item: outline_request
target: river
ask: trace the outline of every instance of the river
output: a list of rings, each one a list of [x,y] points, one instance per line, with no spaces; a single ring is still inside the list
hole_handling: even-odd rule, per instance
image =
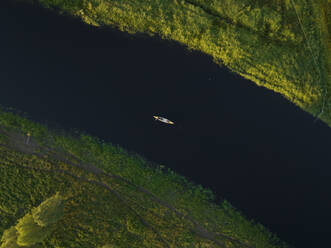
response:
[[[261,223],[280,236],[282,240],[301,248],[322,247],[328,240],[330,233],[329,225],[331,218],[331,194],[330,165],[331,129],[320,121],[314,122],[314,117],[300,109],[278,94],[258,86],[213,63],[211,57],[195,51],[190,53],[183,45],[139,34],[133,36],[110,28],[96,29],[71,18],[57,15],[38,8],[17,6],[7,3],[0,9],[1,47],[0,66],[0,105],[13,107],[28,113],[35,121],[48,121],[49,125],[67,129],[76,128],[140,154],[150,160],[167,166],[197,183],[213,190],[217,195],[219,201],[224,197],[246,215]],[[159,115],[176,122],[171,126],[155,121],[152,115]]]

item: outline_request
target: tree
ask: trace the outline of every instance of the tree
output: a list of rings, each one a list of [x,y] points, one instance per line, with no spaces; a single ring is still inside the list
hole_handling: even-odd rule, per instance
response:
[[[17,242],[18,246],[29,246],[33,245],[42,241],[50,234],[53,229],[51,226],[47,227],[42,227],[37,224],[34,220],[33,216],[31,214],[27,214],[19,220],[17,226],[16,224],[16,229],[18,233]]]
[[[53,196],[49,198],[43,202],[37,207],[32,209],[32,215],[34,220],[39,226],[44,227],[48,226],[48,225],[56,223],[63,215],[64,211],[64,203],[62,198],[57,191],[56,195]]]
[[[0,248],[17,248],[21,246],[30,246],[43,241],[54,230],[56,222],[63,216],[64,204],[62,198],[57,191],[56,195],[49,198],[43,202],[37,207],[32,209],[32,214],[28,213],[18,221],[17,225],[12,227],[4,232],[1,240],[2,244]]]
[[[1,244],[0,248],[19,248],[19,246],[17,244],[17,231],[15,227],[16,226],[12,226],[12,227],[4,231],[3,235],[1,239],[2,245]]]

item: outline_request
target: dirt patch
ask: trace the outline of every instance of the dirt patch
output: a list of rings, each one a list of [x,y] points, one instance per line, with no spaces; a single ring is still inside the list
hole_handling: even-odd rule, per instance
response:
[[[5,130],[5,128],[0,126],[0,133],[4,135],[8,138],[8,142],[6,145],[6,147],[28,154],[34,154],[43,155],[47,154],[51,157],[71,165],[85,170],[98,175],[102,174],[103,170],[96,167],[90,164],[85,163],[78,158],[71,154],[65,151],[60,151],[53,149],[47,145],[41,146],[38,143],[32,136],[22,135],[14,131],[9,131]],[[76,160],[77,163],[72,162],[71,160]]]
[[[8,142],[7,146],[11,148],[19,151],[25,153],[30,154],[34,153],[40,149],[42,149],[41,148],[37,142],[30,136],[26,135],[22,135],[16,132],[12,131],[8,131],[1,127],[0,128],[0,133],[4,135],[8,138]]]
[[[104,172],[103,170],[93,165],[85,163],[78,158],[70,154],[65,152],[61,152],[61,153],[56,152],[52,154],[52,157],[71,165],[85,170],[86,171],[90,172],[97,175],[103,174]],[[75,159],[78,163],[74,163],[70,160]]]

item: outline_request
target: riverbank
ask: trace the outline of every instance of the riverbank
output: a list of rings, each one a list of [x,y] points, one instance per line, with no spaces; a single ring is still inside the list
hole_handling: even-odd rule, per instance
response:
[[[57,135],[47,127],[2,110],[0,114],[1,136],[0,142],[1,164],[0,207],[2,214],[0,233],[14,225],[16,220],[26,214],[30,209],[56,192],[60,192],[64,198],[72,199],[66,207],[64,216],[55,232],[37,247],[51,247],[56,244],[69,247],[96,247],[109,242],[119,246],[148,247],[152,244],[164,247],[179,247],[199,244],[207,247],[289,247],[261,225],[248,220],[225,200],[219,207],[211,202],[214,196],[211,191],[186,180],[185,178],[162,166],[152,169],[144,158],[130,155],[122,148],[101,142],[90,136],[82,133],[78,139],[69,135]],[[26,133],[31,133],[28,144]],[[24,211],[18,211],[23,207]]]
[[[225,5],[217,1],[205,2],[189,0],[181,1],[163,0],[135,2],[119,1],[114,2],[106,0],[90,1],[60,1],[40,0],[34,2],[62,14],[80,18],[83,22],[96,27],[105,26],[117,28],[130,34],[145,33],[151,36],[157,35],[163,39],[176,41],[186,46],[190,50],[197,50],[210,55],[217,64],[226,66],[233,72],[262,86],[282,94],[285,98],[331,126],[330,83],[330,53],[323,44],[327,44],[325,32],[327,26],[319,14],[325,6],[310,0],[298,3],[292,0],[279,5],[278,1],[272,2],[266,2],[228,1]]]

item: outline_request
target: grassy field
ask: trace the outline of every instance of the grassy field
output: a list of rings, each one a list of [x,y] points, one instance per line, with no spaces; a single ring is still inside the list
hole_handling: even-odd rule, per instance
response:
[[[76,248],[80,247],[103,248],[109,247],[136,248],[146,247],[199,248],[223,247],[228,248],[289,248],[286,244],[260,224],[248,219],[225,199],[222,203],[215,203],[214,192],[188,180],[165,167],[146,160],[137,154],[130,154],[120,147],[80,132],[49,129],[47,125],[30,121],[29,118],[10,109],[0,108],[0,226],[1,248],[34,247]]]
[[[79,18],[86,23],[97,27],[104,26],[114,27],[132,34],[137,33],[144,33],[152,36],[157,35],[163,39],[175,40],[184,45],[191,50],[197,50],[210,55],[217,64],[226,66],[232,71],[258,84],[281,94],[287,99],[331,126],[331,93],[330,86],[331,82],[330,43],[329,31],[331,22],[329,12],[331,3],[327,0],[199,0],[74,0],[19,0],[30,2],[53,9],[59,13]]]

